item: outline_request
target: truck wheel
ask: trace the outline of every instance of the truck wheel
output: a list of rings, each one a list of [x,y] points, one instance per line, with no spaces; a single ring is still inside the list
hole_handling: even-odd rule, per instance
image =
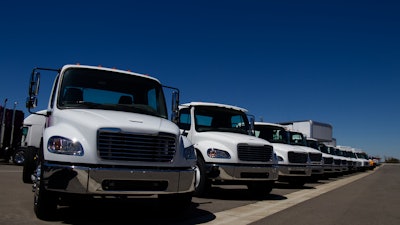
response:
[[[195,187],[194,196],[200,197],[204,196],[207,191],[211,188],[211,183],[207,178],[205,166],[205,162],[203,158],[200,154],[198,154],[197,163],[196,161],[195,178]]]
[[[36,166],[37,150],[34,148],[29,148],[25,150],[24,155],[23,171],[22,178],[24,183],[32,183],[32,178],[31,178],[34,172]]]
[[[16,150],[13,155],[13,163],[17,165],[23,165],[24,163],[24,150],[19,148],[19,149]]]
[[[36,174],[37,178],[35,182],[34,205],[34,210],[35,214],[39,219],[44,220],[50,220],[54,218],[55,218],[57,210],[58,200],[58,196],[56,193],[49,191],[44,188],[44,183],[40,181],[43,180],[43,174],[41,171],[41,162],[39,162],[39,164],[36,170]]]
[[[273,188],[274,181],[256,181],[248,184],[247,185],[248,189],[252,195],[253,195],[256,197],[264,197],[268,195],[269,195]]]

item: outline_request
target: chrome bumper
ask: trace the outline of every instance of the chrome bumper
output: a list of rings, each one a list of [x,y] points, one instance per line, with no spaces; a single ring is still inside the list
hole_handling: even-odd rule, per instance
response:
[[[53,164],[43,164],[41,171],[43,177],[44,187],[49,190],[61,192],[80,194],[107,195],[137,195],[156,194],[179,193],[190,192],[194,191],[195,173],[194,168],[181,169],[171,168],[103,168],[80,166],[72,166]]]
[[[334,166],[330,165],[325,165],[323,166],[324,172],[325,173],[335,173],[336,172]]]
[[[289,165],[279,164],[279,176],[287,176],[291,177],[296,176],[311,176],[312,171],[310,166],[306,165],[305,166],[295,165]]]
[[[208,164],[209,177],[216,180],[244,181],[248,180],[251,181],[274,181],[278,179],[278,169],[276,165],[267,165],[263,166],[257,165],[250,165],[218,164]]]
[[[323,166],[321,165],[315,165],[311,164],[311,171],[312,175],[319,174],[323,174],[324,172]]]

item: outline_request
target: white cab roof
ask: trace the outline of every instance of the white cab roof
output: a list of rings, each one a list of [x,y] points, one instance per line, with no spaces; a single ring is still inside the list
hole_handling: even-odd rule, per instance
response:
[[[280,127],[286,129],[287,129],[287,127],[283,125],[274,123],[264,122],[254,122],[255,125],[266,125]]]
[[[180,105],[183,106],[187,107],[194,106],[211,106],[225,108],[237,110],[242,111],[246,113],[248,112],[248,110],[243,108],[231,105],[218,103],[206,102],[189,102],[191,103],[185,103]]]
[[[81,68],[94,69],[108,71],[114,72],[123,73],[131,75],[139,76],[147,78],[152,79],[160,83],[160,81],[156,78],[148,75],[132,72],[128,70],[122,70],[113,68],[109,68],[100,66],[93,66],[76,64],[76,65],[71,64],[67,64],[62,67],[62,71],[69,68]]]

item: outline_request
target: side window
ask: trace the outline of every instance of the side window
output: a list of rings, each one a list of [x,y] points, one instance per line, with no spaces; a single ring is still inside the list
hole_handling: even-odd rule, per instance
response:
[[[279,135],[279,130],[273,130],[273,135],[272,140],[276,140],[274,141],[278,140],[281,140],[281,135]]]
[[[231,117],[231,123],[233,128],[237,128],[244,127],[245,125],[244,121],[243,120],[242,116],[238,115],[235,115]]]
[[[26,140],[26,138],[28,134],[29,127],[25,126],[23,127],[22,128],[22,137],[21,141],[23,144]]]
[[[196,115],[195,118],[196,122],[196,126],[211,127],[212,125],[213,117],[209,116],[201,115]]]
[[[179,120],[178,125],[180,129],[186,130],[190,130],[191,121],[190,110],[189,108],[184,108],[179,111]]]
[[[152,89],[148,91],[148,105],[154,109],[156,111],[158,111],[158,107],[157,102],[158,104],[157,97],[155,89]]]

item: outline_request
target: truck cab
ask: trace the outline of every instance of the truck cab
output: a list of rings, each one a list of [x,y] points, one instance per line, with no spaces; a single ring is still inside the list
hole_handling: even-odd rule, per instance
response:
[[[178,126],[169,119],[162,85],[159,80],[153,77],[127,71],[96,66],[76,65],[66,65],[59,69],[34,68],[31,74],[27,106],[30,113],[44,117],[45,122],[40,137],[40,146],[35,157],[35,162],[32,171],[34,198],[34,210],[38,218],[47,219],[53,216],[61,199],[79,199],[70,197],[81,196],[93,197],[98,196],[124,196],[157,195],[162,205],[167,209],[171,208],[170,201],[175,202],[175,206],[185,208],[190,204],[194,189],[196,156],[193,146],[187,138],[181,135]],[[36,107],[40,81],[40,75],[43,71],[55,73],[55,77],[47,108],[44,114],[31,112]],[[179,89],[174,89],[173,99],[176,100],[172,107],[173,115],[177,113]]]
[[[328,144],[326,145],[325,145],[327,150],[326,151],[333,155],[334,161],[334,166],[337,176],[339,176],[348,173],[349,169],[348,168],[348,159],[345,157],[344,156],[342,151],[341,151],[335,146]]]
[[[371,169],[370,161],[367,154],[364,152],[360,150],[354,150],[354,152],[357,158],[361,165],[360,168],[361,171],[365,171]]]
[[[196,182],[195,195],[202,196],[206,194],[212,184],[233,184],[246,185],[253,195],[264,195],[269,194],[272,189],[274,183],[278,177],[277,162],[273,146],[267,141],[252,135],[252,125],[248,119],[247,110],[236,106],[224,104],[205,102],[190,102],[179,106],[179,126],[183,134],[192,142],[197,153],[197,161]]]
[[[21,165],[24,165],[22,178],[24,183],[32,183],[32,174],[34,170],[34,160],[41,145],[42,138],[45,121],[46,110],[42,110],[35,113],[36,114],[31,114],[24,119],[22,128],[22,132],[21,144],[20,148],[21,154],[20,155]]]
[[[297,146],[305,151],[309,154],[311,170],[312,170],[311,175],[313,180],[317,180],[324,174],[322,153],[321,152],[317,150],[307,146],[306,138],[304,137],[303,133],[289,130],[288,134],[288,138],[289,144]]]
[[[358,171],[357,166],[357,159],[356,155],[353,151],[353,148],[352,148],[348,146],[337,146],[335,147],[339,149],[343,152],[343,156],[344,156],[347,158],[348,162],[348,169],[349,169],[348,173],[352,173]]]
[[[291,145],[289,141],[289,133],[285,126],[278,124],[263,122],[255,122],[254,128],[256,137],[264,139],[271,142],[277,155],[279,168],[279,176],[278,180],[283,182],[287,182],[292,185],[297,186],[303,186],[307,181],[310,178],[312,170],[311,169],[309,153],[303,149],[298,146]]]
[[[313,138],[306,138],[307,146],[311,148],[315,149],[321,152],[322,153],[323,161],[323,169],[324,175],[322,176],[328,177],[332,176],[335,173],[334,168],[334,163],[333,156],[324,151],[321,144],[317,139]]]

